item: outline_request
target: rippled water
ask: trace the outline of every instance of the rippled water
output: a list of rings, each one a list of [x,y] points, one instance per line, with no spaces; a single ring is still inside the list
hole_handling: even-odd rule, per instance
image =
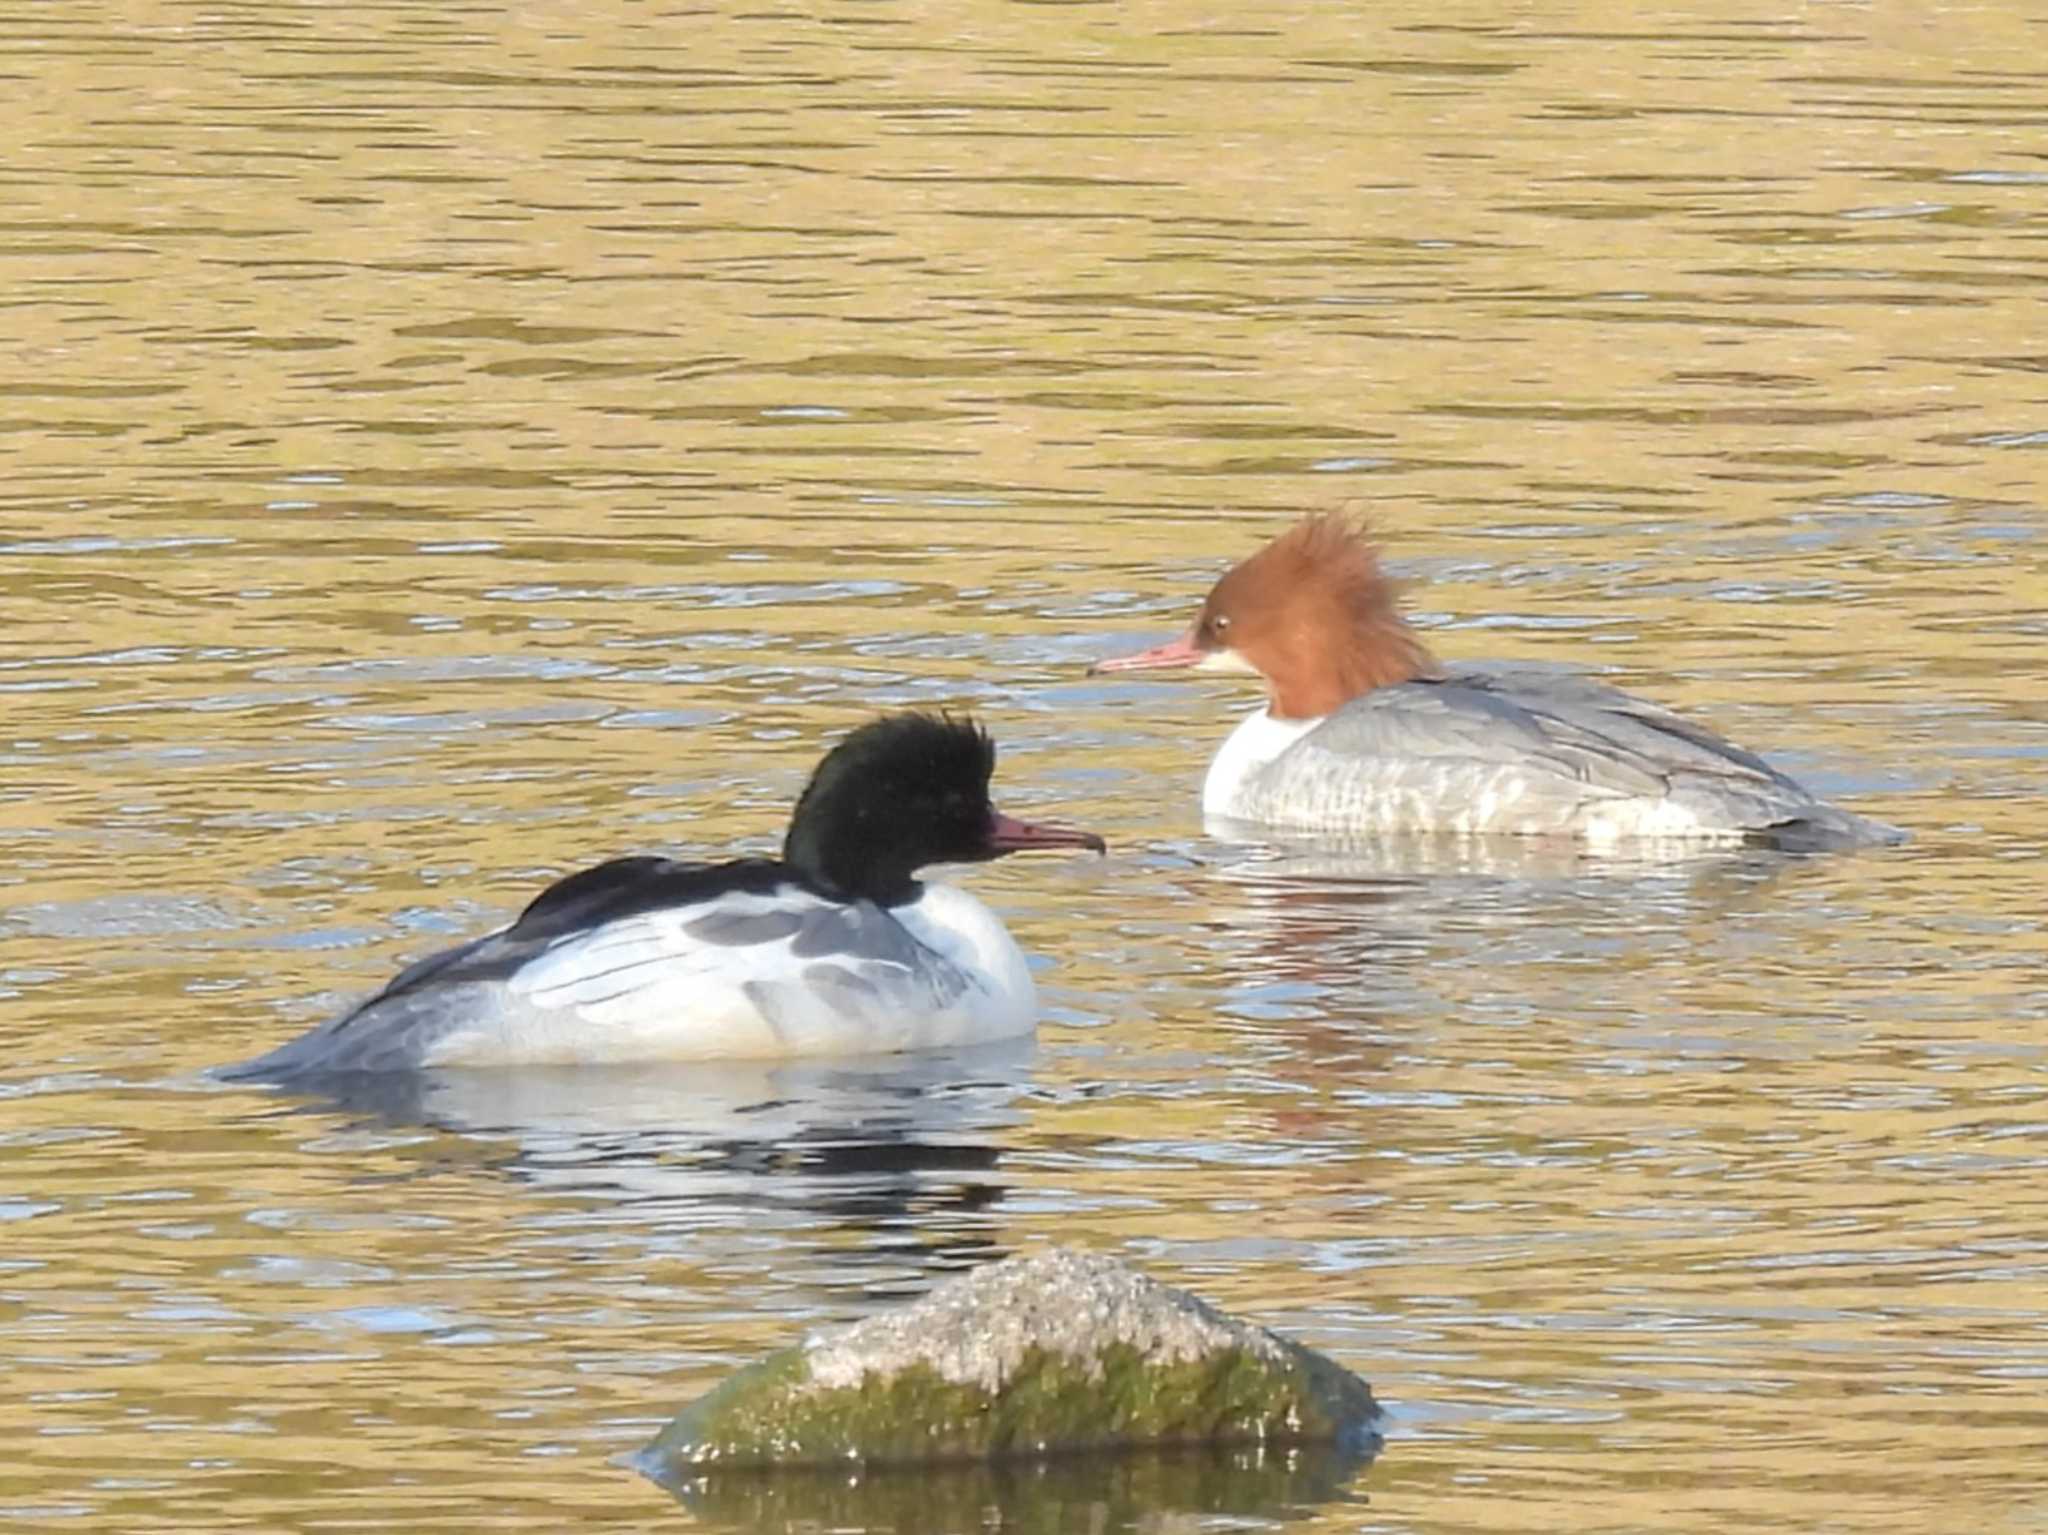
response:
[[[1114,1252],[1336,1354],[1391,1405],[1386,1450],[1308,1529],[1420,1531],[2021,1528],[2048,1522],[2048,1110],[2041,927],[2042,462],[2048,443],[2048,73],[2028,7],[1108,7],[158,4],[2,10],[0,593],[0,1344],[1,1518],[50,1529],[552,1529],[693,1519],[612,1459],[736,1362],[992,1256],[1060,1241]],[[1109,860],[1012,861],[968,876],[1043,960],[1052,1016],[1031,1048],[858,1066],[415,1083],[379,1102],[306,1101],[212,1085],[203,1068],[276,1043],[427,949],[506,917],[548,876],[618,851],[766,848],[823,742],[881,707],[971,706],[1002,740],[1001,798],[1104,830]],[[1693,712],[1916,838],[1907,849],[1817,862],[1747,855],[1641,868],[1529,856],[1417,865],[1207,836],[1194,805],[1204,759],[1246,697],[1215,683],[1086,679],[1085,662],[1168,633],[1220,567],[1304,509],[1370,513],[1440,653],[1581,667]]]

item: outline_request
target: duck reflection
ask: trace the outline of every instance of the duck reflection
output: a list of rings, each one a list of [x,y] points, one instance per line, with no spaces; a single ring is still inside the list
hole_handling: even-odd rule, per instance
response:
[[[1030,1089],[1036,1046],[1029,1038],[966,1049],[828,1060],[365,1073],[295,1081],[317,1110],[343,1112],[392,1127],[425,1126],[513,1148],[491,1163],[506,1176],[547,1191],[631,1204],[636,1222],[740,1220],[754,1230],[860,1228],[878,1239],[868,1244],[879,1258],[902,1259],[910,1247],[930,1261],[982,1261],[999,1255],[976,1219],[1004,1197],[1002,1134],[1022,1117],[1018,1102]]]
[[[1366,833],[1297,832],[1211,815],[1204,820],[1204,831],[1221,848],[1223,871],[1253,878],[1381,883],[1409,889],[1428,881],[1513,882],[1539,887],[1625,881],[1650,887],[1749,893],[1787,867],[1807,860],[1807,855],[1764,846],[1645,840],[1599,847],[1563,838],[1487,836],[1421,831]]]
[[[1392,966],[1404,970],[1435,957],[1448,937],[1493,939],[1520,949],[1570,951],[1599,941],[1619,923],[1635,931],[1705,917],[1727,917],[1753,907],[1786,870],[1811,858],[1772,847],[1649,845],[1604,851],[1562,839],[1407,833],[1311,836],[1210,817],[1203,824],[1212,842],[1211,877],[1221,882],[1217,915],[1224,930],[1239,936],[1244,966],[1270,980],[1336,980]]]

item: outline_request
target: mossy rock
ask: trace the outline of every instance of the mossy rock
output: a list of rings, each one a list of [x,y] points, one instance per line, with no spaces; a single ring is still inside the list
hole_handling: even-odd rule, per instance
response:
[[[1377,1410],[1366,1383],[1325,1357],[1250,1324],[1224,1317],[1191,1294],[1153,1281],[1113,1259],[1058,1250],[983,1267],[944,1284],[911,1306],[812,1339],[747,1366],[679,1414],[636,1461],[656,1479],[676,1483],[707,1467],[885,1466],[1049,1456],[1144,1446],[1325,1443],[1358,1446],[1369,1440]]]
[[[1369,1459],[1366,1448],[1329,1445],[1248,1445],[1129,1450],[1113,1453],[891,1467],[708,1468],[667,1485],[703,1527],[766,1535],[814,1535],[820,1531],[887,1531],[894,1535],[958,1535],[964,1531],[1002,1530],[1003,1535],[1097,1535],[1106,1530],[1193,1528],[1198,1521],[1274,1521],[1298,1516],[1341,1496]]]

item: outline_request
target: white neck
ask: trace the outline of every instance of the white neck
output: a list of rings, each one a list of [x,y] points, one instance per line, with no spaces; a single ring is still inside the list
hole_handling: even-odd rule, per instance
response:
[[[1245,718],[1221,746],[1211,764],[1204,784],[1202,804],[1205,814],[1228,816],[1233,814],[1245,781],[1324,721],[1322,716],[1303,719],[1277,719],[1263,706]]]

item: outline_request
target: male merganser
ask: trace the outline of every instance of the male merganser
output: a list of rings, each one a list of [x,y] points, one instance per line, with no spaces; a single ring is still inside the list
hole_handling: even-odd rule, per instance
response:
[[[1590,680],[1516,670],[1441,667],[1398,612],[1394,590],[1362,532],[1337,515],[1306,518],[1218,579],[1186,635],[1152,650],[1097,664],[1098,672],[1177,667],[1261,675],[1269,704],[1244,720],[1216,754],[1203,787],[1207,814],[1275,825],[1385,832],[1425,831],[1573,837],[1595,845],[1662,841],[1759,843],[1807,849],[1902,841],[1903,832],[1826,804],[1757,757],[1669,711]]]
[[[972,721],[907,712],[857,728],[823,758],[794,809],[780,861],[753,857],[709,866],[647,856],[618,858],[559,881],[536,898],[510,927],[412,963],[381,992],[345,1014],[223,1075],[267,1079],[458,1066],[551,1065],[866,1054],[960,1045],[1027,1034],[1036,1023],[1036,991],[1024,956],[995,915],[967,892],[913,877],[929,863],[984,861],[1029,848],[1105,848],[1093,833],[1023,822],[995,812],[988,795],[996,748]]]

